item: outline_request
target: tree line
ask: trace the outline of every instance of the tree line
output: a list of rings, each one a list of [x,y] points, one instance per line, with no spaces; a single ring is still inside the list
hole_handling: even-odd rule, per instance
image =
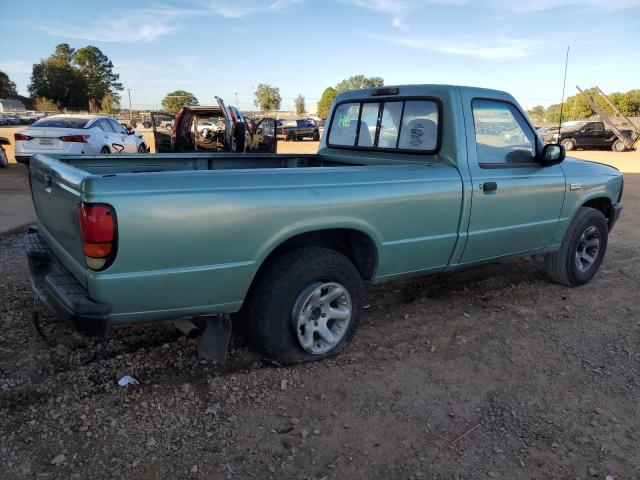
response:
[[[595,113],[583,95],[577,94],[567,98],[562,108],[562,121],[575,120],[580,120],[588,118],[595,114]],[[625,116],[630,117],[640,116],[640,89],[634,89],[627,92],[618,92],[607,95],[612,102]],[[546,108],[540,105],[532,108],[526,111],[535,125],[549,124],[554,124],[560,122],[561,104],[553,104]],[[595,87],[584,91],[592,100],[602,110],[608,115],[615,116],[615,112],[602,96],[598,93]]]

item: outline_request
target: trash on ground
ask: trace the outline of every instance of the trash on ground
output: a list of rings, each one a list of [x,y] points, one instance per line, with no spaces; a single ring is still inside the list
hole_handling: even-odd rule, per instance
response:
[[[139,383],[136,379],[129,375],[124,376],[118,380],[118,385],[120,386],[135,385],[139,384]]]

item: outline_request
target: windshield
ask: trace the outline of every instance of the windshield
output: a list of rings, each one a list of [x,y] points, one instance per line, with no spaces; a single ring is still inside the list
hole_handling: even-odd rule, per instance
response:
[[[64,128],[80,129],[84,128],[90,119],[86,118],[70,117],[47,117],[36,121],[30,126],[33,127]]]

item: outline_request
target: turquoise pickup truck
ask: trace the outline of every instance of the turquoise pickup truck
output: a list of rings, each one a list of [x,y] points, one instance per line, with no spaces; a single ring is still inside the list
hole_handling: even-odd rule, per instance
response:
[[[58,157],[38,155],[31,162],[30,181],[39,225],[24,238],[35,294],[51,309],[84,333],[105,333],[111,326],[225,314],[246,318],[252,346],[266,358],[283,365],[320,359],[340,352],[355,334],[363,301],[363,285],[465,268],[511,256],[544,255],[550,279],[571,287],[587,283],[598,270],[606,251],[608,235],[620,215],[623,177],[614,167],[566,158],[561,145],[544,145],[514,97],[501,91],[444,85],[409,85],[348,92],[336,97],[316,155],[231,154],[215,153]]]

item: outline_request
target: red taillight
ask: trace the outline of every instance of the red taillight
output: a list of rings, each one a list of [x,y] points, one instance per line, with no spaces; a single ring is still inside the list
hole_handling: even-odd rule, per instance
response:
[[[64,142],[88,143],[87,142],[89,135],[71,135],[67,136],[63,136],[59,137],[60,140]]]
[[[27,141],[32,139],[32,137],[28,135],[19,133],[15,133],[14,136],[15,140],[17,141],[24,140],[22,141]]]
[[[88,267],[94,270],[100,270],[108,267],[115,255],[115,245],[117,229],[116,222],[115,213],[112,207],[106,204],[89,204],[81,203],[78,208],[78,213],[82,243],[86,262]]]

